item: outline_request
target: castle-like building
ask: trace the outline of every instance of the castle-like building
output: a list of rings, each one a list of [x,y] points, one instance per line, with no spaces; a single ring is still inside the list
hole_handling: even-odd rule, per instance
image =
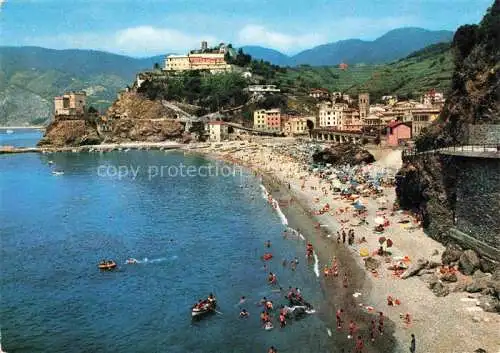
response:
[[[186,55],[169,55],[165,58],[164,71],[177,72],[193,70],[207,70],[213,73],[226,72],[231,70],[231,65],[225,61],[225,55],[229,49],[224,43],[220,43],[216,48],[209,49],[206,41],[202,41],[200,50],[194,50]]]

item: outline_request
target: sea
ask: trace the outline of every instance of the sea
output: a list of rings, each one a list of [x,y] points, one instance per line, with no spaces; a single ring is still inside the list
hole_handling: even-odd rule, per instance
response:
[[[272,345],[280,352],[340,352],[321,313],[325,300],[320,281],[317,263],[305,260],[305,241],[299,236],[283,238],[288,221],[282,210],[269,205],[261,178],[249,170],[179,151],[129,151],[108,152],[0,155],[1,314],[1,348],[8,353],[67,352],[87,352],[250,353],[267,352]],[[275,314],[273,330],[264,330],[258,317],[262,309],[258,302],[264,297],[270,298],[276,306],[287,303],[284,297],[289,286],[297,287],[317,311],[299,320],[289,320],[286,327],[280,328]],[[0,130],[0,145],[34,146],[42,134],[38,131],[16,130],[12,135]],[[191,305],[211,293],[217,297],[218,313],[194,321],[191,317]],[[102,272],[96,267],[101,259],[114,259],[118,264],[118,270]],[[271,286],[266,282],[270,270],[278,275],[278,286]],[[299,263],[295,271],[282,263],[298,257]],[[246,320],[238,317],[243,307],[251,314]],[[270,251],[274,257],[268,262],[260,257]],[[137,258],[138,264],[125,264],[128,258]],[[263,245],[268,239],[272,244],[269,249]],[[243,295],[247,301],[239,303]]]

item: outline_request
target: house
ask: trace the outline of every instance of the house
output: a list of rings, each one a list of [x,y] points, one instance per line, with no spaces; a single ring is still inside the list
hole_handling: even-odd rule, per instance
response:
[[[276,108],[274,109],[262,109],[254,111],[254,129],[267,131],[272,132],[281,132],[281,113],[280,109]]]
[[[250,85],[244,90],[246,91],[254,94],[259,93],[276,93],[280,92],[280,89],[275,86],[277,85]]]
[[[314,127],[314,123],[315,117],[310,116],[310,117],[295,116],[287,118],[284,124],[283,132],[288,136],[303,135],[308,134],[309,130],[308,121],[310,126]]]
[[[392,146],[399,146],[404,142],[410,140],[412,135],[412,129],[409,124],[398,121],[393,121],[387,125],[387,145]]]
[[[327,89],[323,88],[315,88],[310,90],[309,96],[318,99],[330,99],[330,93]]]
[[[215,142],[220,142],[228,139],[228,126],[225,122],[221,121],[211,121],[207,123],[209,135],[209,140]]]

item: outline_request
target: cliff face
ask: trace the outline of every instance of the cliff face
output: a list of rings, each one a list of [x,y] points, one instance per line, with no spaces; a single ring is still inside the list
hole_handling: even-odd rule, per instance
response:
[[[455,69],[452,79],[451,88],[444,108],[437,123],[432,126],[417,142],[417,147],[422,150],[451,145],[464,144],[468,143],[467,124],[500,124],[500,48],[500,0],[495,0],[493,4],[479,25],[466,25],[459,28],[453,38],[452,49],[454,55]]]
[[[159,101],[146,99],[142,95],[132,92],[122,93],[118,100],[108,109],[107,118],[113,121],[111,133],[106,133],[105,142],[138,141],[158,142],[181,137],[183,132],[183,127],[179,121],[175,120],[177,116],[175,111],[164,106]]]
[[[455,34],[452,47],[454,55],[455,65],[451,88],[444,108],[437,122],[426,131],[416,142],[417,149],[421,151],[453,145],[465,145],[469,143],[469,124],[500,124],[500,94],[499,90],[500,74],[500,0],[496,0],[479,25],[468,25],[460,27]],[[422,215],[425,228],[430,235],[440,240],[445,240],[445,233],[454,223],[457,194],[457,175],[459,171],[454,158],[441,155],[430,154],[407,160],[398,174],[396,191],[399,203],[402,208],[415,210]]]

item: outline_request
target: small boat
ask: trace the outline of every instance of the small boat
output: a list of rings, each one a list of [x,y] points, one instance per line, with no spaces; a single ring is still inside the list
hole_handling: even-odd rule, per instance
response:
[[[210,301],[207,299],[205,300],[200,302],[193,305],[192,310],[192,316],[193,318],[198,317],[200,317],[210,313],[215,313],[216,309],[216,301],[214,300]]]
[[[139,261],[133,258],[130,258],[126,260],[126,264],[137,264],[138,262]]]
[[[48,163],[50,165],[54,164],[55,163],[51,160],[49,160]]]
[[[106,261],[105,259],[105,261],[101,261],[98,265],[98,268],[101,270],[112,270],[118,267],[115,261],[111,260]]]
[[[6,134],[12,134],[15,132],[13,130],[9,129],[7,131],[6,129]]]
[[[58,176],[63,175],[64,175],[64,172],[62,171],[52,171],[52,175]]]

